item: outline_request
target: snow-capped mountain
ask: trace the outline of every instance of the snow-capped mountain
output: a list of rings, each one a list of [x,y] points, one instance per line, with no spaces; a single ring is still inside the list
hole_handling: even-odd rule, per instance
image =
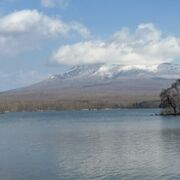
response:
[[[55,75],[51,76],[47,79],[48,81],[53,80],[59,80],[80,79],[88,78],[93,79],[110,79],[127,78],[125,79],[132,78],[159,78],[172,79],[176,79],[180,78],[180,65],[176,64],[166,63],[162,63],[164,64],[156,65],[149,65],[151,66],[143,65],[135,65],[131,66],[115,65],[103,64],[87,65],[83,65],[75,66],[70,69],[63,74],[59,75]]]
[[[47,79],[39,83],[32,85],[28,87],[18,89],[6,92],[0,94],[0,100],[8,101],[10,99],[14,101],[31,101],[60,102],[63,104],[69,103],[74,104],[75,107],[78,104],[83,104],[87,101],[86,106],[89,104],[109,104],[113,105],[118,104],[118,106],[126,106],[138,102],[146,101],[159,100],[159,95],[162,89],[169,87],[174,80],[180,78],[180,65],[176,64],[164,63],[165,64],[147,66],[139,65],[130,66],[116,65],[105,64],[85,65],[75,66],[63,73],[59,75],[55,75],[51,76]]]

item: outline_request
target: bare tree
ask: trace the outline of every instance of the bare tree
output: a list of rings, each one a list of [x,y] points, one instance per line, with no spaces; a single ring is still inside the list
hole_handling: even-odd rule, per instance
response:
[[[178,80],[174,83],[172,84],[170,88],[162,90],[161,95],[160,93],[161,100],[161,104],[160,106],[165,109],[164,110],[162,113],[165,114],[173,114],[175,115],[180,114],[180,79]]]

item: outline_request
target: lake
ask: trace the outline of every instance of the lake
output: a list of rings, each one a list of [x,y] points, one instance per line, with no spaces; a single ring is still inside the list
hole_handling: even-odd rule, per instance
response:
[[[159,112],[159,110],[151,109],[130,109],[132,110],[126,109],[122,110],[71,111],[53,112],[41,112],[31,113],[27,112],[19,113],[9,113],[0,115],[0,180],[53,180],[70,179],[74,180],[95,179],[106,179],[111,180],[118,179],[128,180],[165,179],[180,179],[180,117],[175,117],[171,116],[167,117],[155,116],[154,114]]]

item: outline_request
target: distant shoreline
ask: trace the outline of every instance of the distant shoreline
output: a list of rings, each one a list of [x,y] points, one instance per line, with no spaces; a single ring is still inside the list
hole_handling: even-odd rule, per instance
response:
[[[82,105],[80,106],[76,104],[74,107],[72,103],[71,106],[67,107],[58,106],[57,104],[53,104],[47,105],[49,104],[44,105],[46,104],[24,103],[13,103],[6,105],[3,106],[3,108],[2,108],[2,104],[0,104],[1,110],[0,108],[0,113],[3,114],[3,113],[16,112],[49,112],[68,111],[90,111],[101,110],[105,110],[124,109],[158,109],[159,107],[157,104],[155,105],[149,102],[140,102],[142,103],[137,103],[127,106],[119,106],[116,104],[114,104],[106,106],[105,104],[86,104],[86,106],[82,106]],[[88,108],[87,106],[88,105]]]

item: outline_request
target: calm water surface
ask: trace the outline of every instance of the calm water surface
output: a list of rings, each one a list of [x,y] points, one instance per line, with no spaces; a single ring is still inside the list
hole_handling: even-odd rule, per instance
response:
[[[0,180],[47,180],[76,179],[80,180],[89,179],[105,179],[109,180],[120,179],[124,180],[135,179],[140,180],[153,179],[180,179],[180,117],[167,117],[153,116],[158,110],[140,110],[118,110],[84,111],[51,112],[41,113],[9,113],[0,115]]]

